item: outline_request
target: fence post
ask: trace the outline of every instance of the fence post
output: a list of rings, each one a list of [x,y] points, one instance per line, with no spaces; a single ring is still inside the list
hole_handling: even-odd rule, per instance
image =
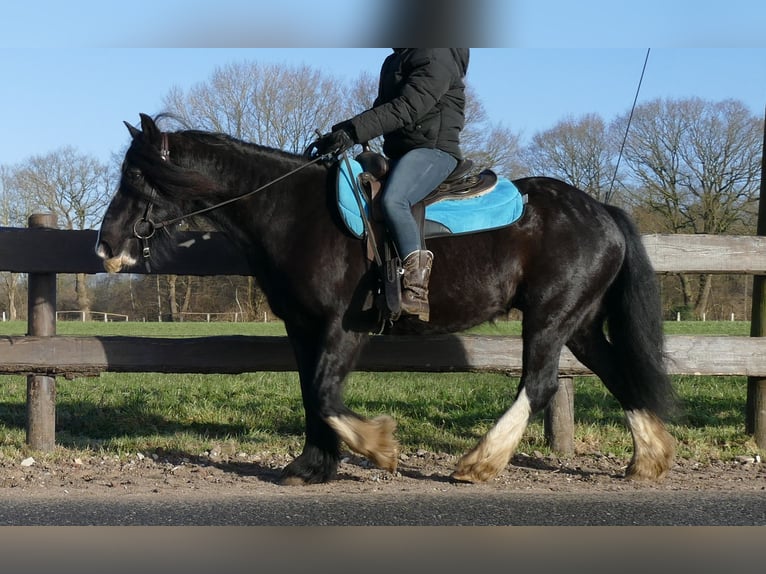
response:
[[[749,377],[747,389],[746,418],[746,432],[754,435],[756,445],[761,449],[766,449],[766,377]],[[750,335],[754,337],[766,337],[766,276],[756,274],[753,278],[753,286],[751,316],[751,328]],[[765,125],[762,151],[762,163],[757,228],[757,236],[766,236],[766,192],[766,127]]]
[[[553,451],[565,456],[570,456],[574,454],[574,379],[570,377],[561,377],[559,381],[559,388],[545,409],[544,418],[544,429],[545,439]]]
[[[55,377],[44,375],[27,375],[27,444],[35,450],[44,451],[52,451],[55,447],[55,426],[56,382]],[[30,273],[28,279],[28,336],[49,337],[56,335],[56,273]],[[32,214],[28,220],[28,227],[33,228],[56,228],[56,218],[55,214]]]

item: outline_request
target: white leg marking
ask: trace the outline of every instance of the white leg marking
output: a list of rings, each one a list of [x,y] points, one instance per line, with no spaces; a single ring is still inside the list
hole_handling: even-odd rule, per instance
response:
[[[329,426],[335,430],[341,440],[347,444],[352,450],[368,458],[379,468],[395,472],[398,463],[399,445],[393,435],[397,423],[390,417],[383,415],[370,420],[346,416],[334,416],[327,419]]]
[[[452,477],[457,480],[469,482],[482,482],[492,479],[507,465],[516,449],[526,429],[531,413],[530,402],[523,387],[517,398],[513,404],[487,433],[481,440],[476,447],[461,458]]]
[[[626,473],[627,478],[650,480],[660,480],[665,476],[671,467],[675,452],[674,440],[667,431],[663,422],[655,415],[644,410],[626,411],[626,419],[632,435],[634,448],[634,453]]]

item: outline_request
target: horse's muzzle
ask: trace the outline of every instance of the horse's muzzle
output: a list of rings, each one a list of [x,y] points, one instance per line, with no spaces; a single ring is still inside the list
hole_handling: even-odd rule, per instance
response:
[[[110,247],[105,241],[99,241],[95,249],[96,253],[103,261],[104,269],[109,273],[116,273],[124,268],[133,266],[136,262],[135,258],[124,252],[114,256]]]

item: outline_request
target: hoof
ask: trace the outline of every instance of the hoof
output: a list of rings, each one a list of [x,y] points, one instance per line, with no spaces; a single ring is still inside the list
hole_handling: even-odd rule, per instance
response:
[[[476,481],[473,476],[457,472],[459,471],[455,471],[448,477],[451,482],[463,484],[476,484],[481,481]]]
[[[672,457],[668,458],[662,458],[656,461],[644,461],[638,464],[635,459],[631,461],[626,470],[625,478],[628,480],[652,482],[658,482],[663,480],[669,471],[672,461]]]
[[[328,423],[338,434],[341,439],[355,452],[367,458],[378,468],[394,473],[398,464],[399,446],[398,442],[394,437],[394,432],[396,428],[396,422],[391,417],[384,415],[370,420],[346,416],[329,418]]]
[[[502,457],[498,459],[486,458],[479,458],[477,451],[472,451],[459,460],[455,471],[450,475],[450,479],[457,482],[474,484],[479,483],[483,483],[493,479],[497,476],[505,465],[505,461]]]
[[[285,466],[277,482],[278,484],[286,486],[301,486],[305,485],[326,483],[335,479],[337,474],[338,458],[312,449],[308,449],[289,464]]]
[[[279,479],[278,484],[282,486],[304,486],[310,484],[302,478],[297,476],[291,476],[284,476]]]

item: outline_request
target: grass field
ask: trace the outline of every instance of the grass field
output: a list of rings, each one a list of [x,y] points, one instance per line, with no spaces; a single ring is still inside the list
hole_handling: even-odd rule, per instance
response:
[[[300,452],[303,439],[303,415],[296,373],[251,373],[239,375],[180,375],[106,373],[96,378],[57,379],[57,455],[66,456],[81,451],[126,455],[157,450],[198,454],[223,443],[234,452]],[[355,373],[350,375],[345,396],[350,407],[365,415],[390,414],[399,422],[397,434],[405,453],[419,449],[456,454],[470,448],[508,407],[519,380],[504,375],[461,373]],[[670,428],[678,443],[679,456],[701,460],[724,459],[757,451],[753,439],[744,432],[746,377],[673,377],[682,403],[682,412]],[[596,378],[579,376],[575,382],[576,451],[585,453],[599,452],[628,457],[633,449],[617,403]],[[58,335],[206,336],[217,335],[284,335],[281,323],[139,323],[59,322]],[[25,452],[26,380],[24,376],[1,376],[0,381],[0,456],[16,456]],[[749,335],[748,322],[670,322],[665,325],[668,334]],[[533,419],[519,450],[549,452],[544,440],[541,416]],[[473,329],[474,334],[519,335],[519,323],[501,323]],[[26,322],[0,323],[0,335],[24,335]]]

